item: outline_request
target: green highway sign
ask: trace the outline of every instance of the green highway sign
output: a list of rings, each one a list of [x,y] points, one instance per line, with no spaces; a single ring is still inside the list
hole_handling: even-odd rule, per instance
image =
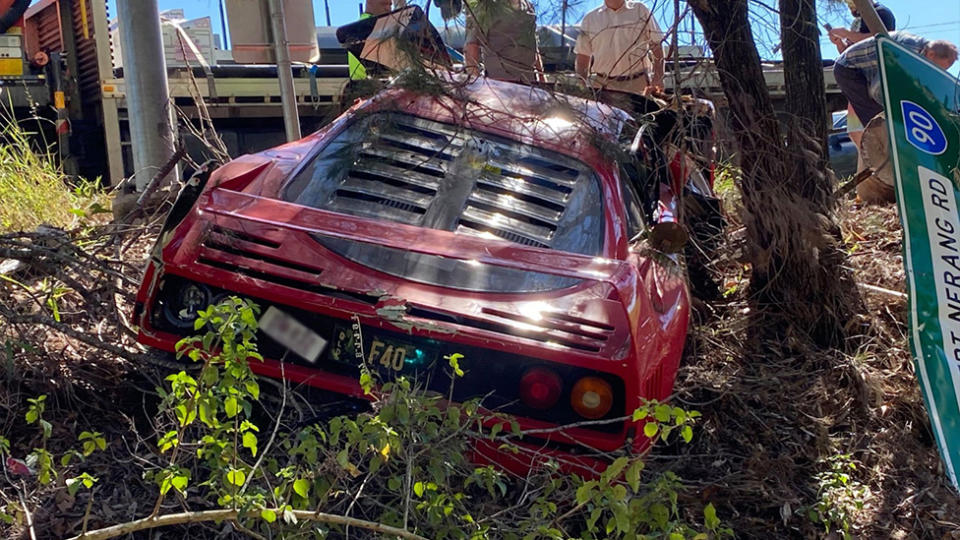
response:
[[[958,118],[960,83],[950,75],[889,39],[879,38],[878,46],[890,144],[890,157],[893,161],[899,212],[904,231],[904,260],[909,288],[910,338],[918,378],[948,477],[954,486],[958,487],[957,469],[960,465],[960,215],[958,211],[960,172],[960,122]]]

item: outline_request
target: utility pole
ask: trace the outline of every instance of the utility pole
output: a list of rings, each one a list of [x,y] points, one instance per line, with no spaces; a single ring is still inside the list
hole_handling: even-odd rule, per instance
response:
[[[325,13],[326,17],[326,23],[327,27],[332,26],[331,21],[330,11],[329,4],[329,0],[324,0]]]
[[[118,24],[120,33],[129,127],[134,160],[136,191],[143,191],[154,176],[164,167],[174,154],[175,143],[159,14],[157,0],[117,0]],[[178,175],[174,168],[170,175]]]
[[[294,141],[301,138],[301,131],[289,50],[289,43],[287,38],[283,5],[283,0],[268,0],[271,22],[271,30],[275,51],[277,70],[281,94],[281,100],[286,136],[288,141]]]

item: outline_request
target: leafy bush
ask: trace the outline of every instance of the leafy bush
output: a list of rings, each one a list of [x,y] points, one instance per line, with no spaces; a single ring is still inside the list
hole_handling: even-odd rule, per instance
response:
[[[229,521],[243,533],[266,536],[300,534],[322,537],[349,532],[357,537],[551,539],[716,538],[731,534],[721,526],[713,506],[708,504],[694,524],[678,504],[682,483],[673,473],[646,479],[642,460],[635,456],[613,457],[607,470],[590,479],[560,472],[559,463],[548,458],[525,478],[516,478],[492,466],[477,465],[470,457],[478,441],[521,456],[530,451],[515,444],[526,436],[513,418],[485,411],[479,399],[453,405],[406,378],[382,382],[364,368],[362,382],[372,403],[368,412],[295,426],[283,414],[288,398],[286,389],[279,397],[282,409],[273,419],[263,423],[260,385],[248,362],[262,361],[255,340],[258,306],[232,297],[200,313],[195,326],[202,334],[179,342],[178,355],[200,364],[198,371],[183,370],[165,377],[156,443],[163,463],[146,473],[159,492],[151,517],[87,533],[87,538],[106,538],[142,529],[203,521]],[[690,440],[698,413],[651,402],[634,414],[650,438]],[[186,513],[161,515],[162,501],[175,495],[189,509]],[[97,433],[80,439],[84,453],[101,445]],[[451,375],[462,374],[457,354],[447,358]],[[78,476],[79,487],[97,480]],[[29,419],[42,421],[42,399],[38,413]]]
[[[808,509],[808,515],[813,522],[821,524],[824,528],[824,532],[828,534],[835,530],[840,533],[845,540],[852,538],[850,531],[855,515],[864,508],[864,500],[869,496],[869,489],[851,476],[857,469],[850,454],[833,455],[819,462],[828,469],[814,476],[818,486],[818,501]]]

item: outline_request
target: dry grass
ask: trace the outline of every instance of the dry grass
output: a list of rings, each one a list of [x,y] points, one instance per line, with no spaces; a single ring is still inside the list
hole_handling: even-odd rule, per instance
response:
[[[854,355],[833,351],[790,357],[773,357],[747,333],[748,309],[740,292],[706,309],[713,310],[692,330],[686,363],[677,382],[678,402],[705,412],[703,429],[693,448],[666,449],[664,453],[681,452],[677,459],[654,459],[658,467],[673,468],[695,488],[693,496],[716,503],[721,516],[744,538],[806,538],[823,536],[825,528],[809,519],[809,511],[821,498],[822,474],[828,471],[827,459],[848,454],[856,467],[849,480],[867,489],[858,498],[864,508],[848,507],[850,534],[855,538],[954,538],[960,528],[960,505],[943,472],[916,379],[907,339],[906,299],[899,295],[860,288],[868,311],[852,325]],[[905,287],[901,250],[901,229],[893,207],[859,207],[847,201],[838,213],[850,267],[858,282],[902,293]],[[734,282],[742,272],[742,265],[727,261],[727,282]]]
[[[107,197],[98,191],[92,183],[82,181],[75,186],[71,186],[51,157],[37,152],[31,144],[31,136],[15,123],[7,121],[3,126],[0,148],[0,233],[14,231],[25,231],[32,230],[42,223],[63,228],[72,228],[77,225],[80,219],[92,212],[96,212],[108,205]]]

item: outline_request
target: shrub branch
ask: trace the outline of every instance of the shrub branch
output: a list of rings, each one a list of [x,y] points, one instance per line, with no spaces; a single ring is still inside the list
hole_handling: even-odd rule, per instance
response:
[[[194,512],[186,512],[153,517],[149,517],[96,530],[72,538],[71,540],[103,540],[144,530],[174,525],[209,522],[234,521],[242,517],[253,517],[258,513],[254,511],[240,511],[233,509],[222,509]],[[307,510],[286,510],[278,508],[272,510],[281,516],[286,511],[301,520],[363,528],[375,532],[410,540],[427,540],[426,538],[402,529],[382,524],[335,514],[319,513]]]

